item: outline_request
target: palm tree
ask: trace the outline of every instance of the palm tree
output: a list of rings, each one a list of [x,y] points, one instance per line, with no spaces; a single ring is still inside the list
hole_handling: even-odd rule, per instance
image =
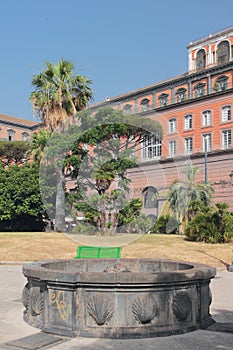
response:
[[[26,156],[30,158],[30,160],[31,160],[38,165],[39,165],[42,158],[44,149],[51,135],[51,133],[46,129],[40,129],[38,132],[33,134],[31,144],[30,143],[30,148],[26,154]]]
[[[46,67],[40,74],[33,76],[32,84],[36,89],[30,94],[30,101],[32,102],[34,113],[39,116],[45,129],[47,129],[50,133],[56,130],[64,130],[64,122],[68,120],[69,124],[74,123],[74,118],[77,112],[85,108],[90,100],[92,99],[93,93],[90,87],[91,81],[86,77],[82,75],[73,75],[74,65],[72,62],[61,59],[57,64],[46,62]],[[56,188],[57,188],[55,216],[55,228],[59,231],[65,231],[65,209],[64,180],[63,170],[59,164],[55,164],[57,183]],[[55,158],[53,161],[56,162]]]
[[[33,77],[32,84],[36,89],[31,93],[30,100],[32,102],[34,113],[38,114],[45,128],[52,132],[62,125],[68,117],[72,117],[79,111],[84,109],[93,96],[92,88],[90,88],[91,80],[82,75],[73,75],[74,65],[72,62],[64,60],[60,60],[57,65],[46,61],[46,69]]]
[[[195,177],[198,171],[197,167],[190,166],[185,169],[184,173],[186,176],[187,180],[183,181],[175,180],[173,184],[170,187],[168,195],[168,199],[170,206],[171,210],[176,214],[183,224],[183,228],[185,229],[187,220],[191,220],[200,207],[204,205],[207,206],[210,202],[211,194],[213,190],[210,184],[202,183],[195,183]]]

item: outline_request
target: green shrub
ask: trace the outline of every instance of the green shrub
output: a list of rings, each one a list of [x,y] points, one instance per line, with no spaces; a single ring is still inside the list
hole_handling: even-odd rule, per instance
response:
[[[152,230],[152,233],[165,233],[174,234],[178,233],[178,229],[180,224],[178,220],[170,215],[168,214],[164,216],[163,215],[158,218],[155,223]]]
[[[194,241],[198,241],[210,243],[223,243],[230,242],[233,236],[233,217],[231,213],[227,211],[228,207],[229,207],[227,203],[217,203],[215,207],[207,207],[200,212],[196,214],[194,218],[188,223],[185,233],[188,239]]]

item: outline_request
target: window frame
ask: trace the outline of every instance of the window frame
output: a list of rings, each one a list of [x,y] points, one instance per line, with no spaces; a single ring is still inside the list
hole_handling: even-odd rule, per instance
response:
[[[193,129],[193,116],[192,114],[188,114],[184,116],[184,130],[189,130]]]
[[[149,110],[150,109],[149,104],[150,100],[148,98],[144,98],[140,103],[142,112],[145,112]]]
[[[191,136],[189,137],[185,137],[185,154],[188,155],[189,155],[193,153],[193,137]]]
[[[211,110],[206,110],[202,112],[202,126],[206,127],[211,125],[212,123],[212,115]]]
[[[143,140],[142,147],[142,159],[145,160],[160,159],[162,155],[162,142],[160,138],[159,138],[155,135],[146,135]]]
[[[223,64],[229,62],[230,58],[230,44],[228,40],[224,40],[220,42],[217,47],[217,64]],[[223,50],[227,51],[227,53],[221,55],[219,54],[223,52]]]
[[[169,153],[169,157],[172,158],[176,157],[177,153],[177,141],[175,140],[170,140],[168,146],[169,144],[169,150],[168,148]]]
[[[132,114],[132,104],[127,104],[125,105],[124,105],[123,109],[123,113],[126,114]]]
[[[177,99],[177,103],[183,102],[186,98],[186,94],[187,90],[184,88],[179,88],[176,92]]]
[[[162,94],[158,97],[160,102],[160,107],[164,107],[168,105],[168,94],[162,93],[164,94]]]
[[[218,77],[215,81],[215,85],[216,87],[214,88],[217,92],[222,91],[224,91],[228,89],[228,76],[222,76]]]
[[[194,86],[195,94],[197,99],[198,98],[204,96],[205,96],[205,90],[206,84],[204,83],[198,83],[198,84]]]
[[[8,141],[10,142],[14,141],[14,137],[15,131],[13,129],[9,129],[8,131],[7,129],[8,137]]]
[[[221,121],[224,123],[231,121],[231,107],[230,105],[225,105],[227,106],[223,106],[221,109]],[[225,110],[227,109],[228,109],[226,113]]]
[[[176,133],[177,131],[177,118],[172,117],[172,118],[169,119],[169,133]]]
[[[226,129],[228,130],[223,130],[221,131],[222,143],[222,149],[227,150],[225,149],[229,149],[231,148],[232,138],[232,130],[230,129]],[[225,135],[227,136],[227,140],[225,140]],[[228,142],[225,142],[226,141]]]

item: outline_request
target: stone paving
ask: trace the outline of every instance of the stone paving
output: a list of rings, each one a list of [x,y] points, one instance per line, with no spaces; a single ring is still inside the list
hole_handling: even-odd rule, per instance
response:
[[[207,330],[200,330],[180,335],[165,337],[143,339],[117,340],[105,339],[83,338],[79,337],[70,339],[42,333],[37,329],[30,326],[24,322],[22,316],[24,307],[21,302],[21,293],[26,280],[22,274],[22,265],[0,265],[0,350],[38,350],[36,349],[73,350],[77,349],[84,350],[156,350],[192,350],[196,349],[207,350],[232,350],[233,346],[233,273],[222,269],[218,270],[216,278],[211,282],[211,288],[213,299],[211,310],[212,315],[216,323]]]

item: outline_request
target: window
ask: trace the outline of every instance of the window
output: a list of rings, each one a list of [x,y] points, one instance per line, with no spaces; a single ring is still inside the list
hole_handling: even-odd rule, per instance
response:
[[[168,103],[168,95],[167,94],[163,94],[159,96],[160,103],[160,107],[163,107],[167,105]]]
[[[162,147],[161,140],[154,135],[150,136],[146,136],[144,137],[143,146],[143,158],[145,159],[160,158],[162,153]]]
[[[217,78],[214,85],[214,90],[217,91],[223,91],[227,89],[228,87],[228,77],[226,76],[222,76],[218,78]]]
[[[226,130],[222,132],[222,145],[223,149],[227,149],[231,148],[231,130]]]
[[[192,137],[188,137],[190,138],[185,138],[185,154],[192,154],[193,146],[193,141]]]
[[[195,91],[195,93],[196,97],[200,97],[205,95],[205,85],[204,83],[200,83],[198,84],[194,87]]]
[[[141,107],[143,112],[150,110],[149,109],[149,99],[143,99],[141,102]]]
[[[209,110],[207,110],[203,112],[202,115],[202,122],[203,126],[209,126],[211,123],[211,111]]]
[[[217,48],[217,62],[218,64],[222,64],[228,62],[229,62],[229,56],[230,52],[229,43],[228,41],[224,41],[220,43]]]
[[[125,105],[123,110],[125,114],[131,114],[132,112],[132,105],[128,104]]]
[[[158,193],[157,189],[152,186],[149,186],[143,190],[144,198],[144,207],[147,208],[156,208],[157,206],[157,201],[156,194]]]
[[[205,68],[206,64],[206,54],[204,49],[202,49],[198,51],[196,58],[196,69],[201,69]]]
[[[208,152],[211,151],[211,134],[207,134],[203,135],[203,150]]]
[[[29,134],[27,132],[23,132],[22,135],[22,141],[29,141]]]
[[[177,102],[181,102],[185,100],[186,96],[186,89],[182,88],[181,88],[176,92],[177,98]]]
[[[193,125],[192,115],[188,115],[184,117],[184,128],[185,130],[192,129]]]
[[[222,108],[222,122],[226,122],[231,120],[231,106],[226,106]]]
[[[174,140],[172,141],[170,141],[169,144],[169,156],[171,157],[175,157],[176,155],[176,141]]]
[[[7,131],[8,133],[8,141],[14,141],[14,132],[15,134],[14,130],[11,129]]]
[[[172,133],[176,132],[177,130],[177,120],[174,118],[173,118],[169,120],[169,132]]]

